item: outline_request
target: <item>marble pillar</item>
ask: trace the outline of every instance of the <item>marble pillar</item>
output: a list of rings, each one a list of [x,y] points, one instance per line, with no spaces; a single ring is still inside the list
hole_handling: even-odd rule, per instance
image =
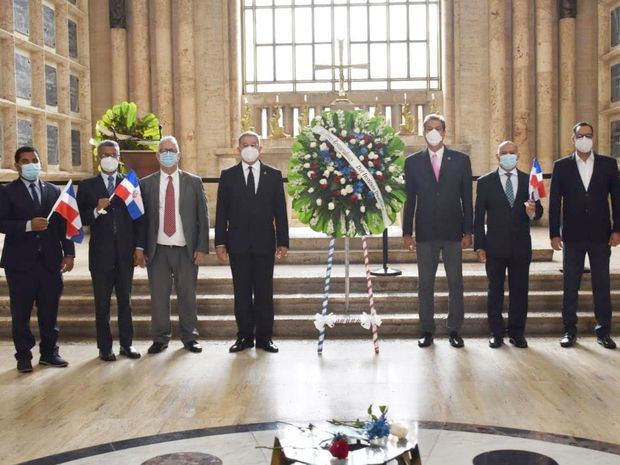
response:
[[[597,135],[596,144],[598,151],[605,154],[609,154],[611,149],[610,132],[610,117],[604,110],[609,108],[611,101],[611,75],[609,61],[599,61],[598,78],[598,112],[597,127],[595,127],[595,134]],[[599,3],[597,10],[598,16],[599,37],[610,38],[610,23],[609,19],[610,13],[609,5]],[[603,57],[610,50],[610,40],[598,40],[598,57]]]
[[[513,103],[513,132],[512,139],[519,147],[521,155],[519,167],[525,171],[529,171],[531,151],[529,145],[530,105],[530,64],[529,41],[531,32],[530,23],[530,14],[529,1],[513,1],[512,6],[512,33],[513,79],[512,83]]]
[[[553,70],[553,45],[554,39],[553,28],[555,0],[536,0],[536,132],[536,155],[544,173],[550,173],[555,155],[555,146],[556,134],[553,115],[555,110],[553,88],[553,82],[555,74]]]
[[[489,138],[489,170],[497,165],[496,154],[496,148],[500,142],[510,138],[511,130],[508,120],[508,76],[506,68],[507,61],[506,6],[504,0],[489,0],[489,123],[490,127]]]
[[[454,5],[452,0],[441,0],[441,12],[442,26],[441,30],[442,36],[442,85],[443,107],[444,116],[447,122],[446,135],[448,142],[454,141],[456,124],[455,118],[454,67]]]
[[[175,134],[178,140],[182,154],[181,163],[182,168],[191,172],[196,172],[197,167],[196,150],[196,126],[195,75],[194,42],[193,37],[194,29],[193,25],[194,19],[194,0],[174,0],[173,5],[173,19],[175,26],[174,33],[174,65],[175,119],[176,123]]]
[[[129,91],[130,99],[137,104],[139,117],[151,111],[151,101],[150,90],[151,88],[149,44],[149,27],[148,4],[147,0],[133,0],[130,4],[129,21],[129,42],[130,46],[129,55]]]
[[[570,10],[560,7],[559,35],[559,136],[559,156],[563,156],[573,151],[573,145],[571,140],[572,128],[576,121],[576,92],[575,79],[576,69],[575,65],[576,55],[576,10]]]
[[[174,134],[175,130],[173,82],[172,59],[172,15],[171,0],[150,0],[149,7],[153,32],[151,39],[152,43],[151,54],[153,77],[153,111],[159,118],[163,134]]]
[[[111,28],[110,32],[111,44],[111,65],[110,76],[112,80],[112,95],[113,105],[128,100],[128,83],[127,74],[128,68],[127,63],[128,59],[127,52],[127,30],[123,28]]]

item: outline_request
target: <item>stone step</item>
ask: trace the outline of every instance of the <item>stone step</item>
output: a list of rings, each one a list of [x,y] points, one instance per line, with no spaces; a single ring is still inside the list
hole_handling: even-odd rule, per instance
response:
[[[274,324],[274,338],[317,338],[318,332],[313,324],[313,318],[308,315],[277,315]],[[379,328],[379,337],[396,337],[417,338],[421,332],[419,317],[415,314],[387,314],[381,314],[382,324]],[[220,317],[212,317],[201,315],[198,323],[199,339],[233,339],[237,331],[234,316]],[[530,313],[527,324],[526,335],[560,335],[563,330],[561,315],[555,312]],[[71,318],[61,317],[58,324],[61,329],[61,341],[70,338],[95,338],[95,328],[94,321],[88,317]],[[363,328],[357,323],[342,325],[337,325],[333,328],[327,328],[326,332],[327,342],[330,338],[367,337],[370,345],[371,331]],[[467,314],[462,331],[463,336],[488,336],[488,322],[485,314]],[[134,338],[149,338],[150,318],[146,316],[135,316],[134,321]],[[593,312],[579,312],[578,317],[578,329],[581,334],[593,333],[595,322]],[[0,337],[10,338],[10,317],[2,316],[0,320]],[[445,332],[446,313],[436,313],[437,334],[441,337]],[[178,318],[172,315],[173,337],[178,338]],[[112,327],[115,339],[117,340],[116,321],[113,321]],[[33,331],[38,337],[36,324],[32,324]]]
[[[287,294],[274,296],[274,310],[277,315],[313,315],[321,312],[323,298],[322,294]],[[402,293],[378,294],[374,296],[375,308],[379,314],[402,314],[417,313],[419,299],[416,293],[404,292]],[[223,318],[234,314],[234,302],[230,295],[198,295],[198,314],[215,318]],[[94,307],[91,297],[75,296],[77,297],[65,296],[61,299],[60,314],[63,318],[78,318],[85,317],[94,318]],[[561,312],[562,302],[562,291],[534,291],[529,293],[529,312]],[[486,313],[487,292],[466,292],[464,296],[465,309],[468,314]],[[349,303],[349,313],[360,315],[362,311],[369,312],[367,293],[351,293]],[[150,314],[150,296],[137,296],[132,299],[133,315],[138,316]],[[345,294],[331,294],[328,304],[328,311],[337,314],[345,314]],[[436,312],[448,312],[449,293],[445,292],[436,292],[434,301]],[[591,292],[581,292],[579,302],[582,309],[593,308],[593,298]],[[0,312],[10,313],[9,298],[3,295],[0,299]],[[614,307],[620,305],[620,291],[613,290],[612,295],[612,303]],[[172,313],[176,313],[176,297],[172,296]],[[112,314],[116,312],[114,304]]]

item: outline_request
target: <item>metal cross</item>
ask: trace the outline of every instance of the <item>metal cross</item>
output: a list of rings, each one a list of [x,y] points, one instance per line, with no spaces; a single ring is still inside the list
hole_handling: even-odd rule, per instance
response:
[[[334,69],[339,69],[339,90],[338,97],[335,102],[349,102],[345,90],[344,69],[368,69],[368,64],[344,64],[344,55],[343,51],[344,45],[344,40],[339,38],[339,65],[315,65],[315,70]]]

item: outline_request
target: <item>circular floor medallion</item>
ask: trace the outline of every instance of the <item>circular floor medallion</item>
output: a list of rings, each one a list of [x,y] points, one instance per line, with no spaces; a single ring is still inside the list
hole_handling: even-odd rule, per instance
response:
[[[549,457],[534,452],[519,450],[494,450],[496,451],[485,452],[475,457],[473,461],[473,465],[558,465],[557,462]]]
[[[184,452],[182,453],[172,453],[151,458],[141,464],[142,465],[222,465],[223,463],[221,459],[212,455],[208,454],[193,452]]]

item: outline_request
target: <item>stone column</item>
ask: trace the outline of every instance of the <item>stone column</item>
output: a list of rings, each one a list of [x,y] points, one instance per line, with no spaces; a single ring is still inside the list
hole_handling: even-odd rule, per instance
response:
[[[174,39],[175,77],[174,75],[175,88],[176,136],[179,142],[182,155],[181,166],[191,172],[196,172],[197,165],[196,160],[196,144],[195,135],[196,117],[195,94],[195,69],[193,31],[194,33],[193,22],[193,0],[175,0],[173,3]]]
[[[536,0],[536,155],[544,173],[550,173],[555,156],[555,135],[553,85],[554,74],[553,69],[553,27],[555,0]]]
[[[490,128],[489,141],[489,168],[496,166],[497,161],[495,156],[497,147],[500,142],[510,138],[511,129],[508,120],[508,103],[507,95],[508,77],[506,67],[507,62],[506,5],[504,0],[489,0],[489,124]]]
[[[150,91],[151,87],[149,46],[149,26],[148,5],[147,0],[133,0],[130,3],[129,22],[129,39],[130,46],[129,65],[129,91],[130,99],[137,104],[138,114],[142,116],[150,111],[151,105]]]
[[[528,171],[530,163],[530,151],[528,134],[530,122],[530,81],[529,77],[530,69],[529,39],[531,32],[529,21],[530,17],[529,1],[512,1],[512,17],[513,71],[513,141],[519,146],[521,157],[519,165],[521,169]]]
[[[110,73],[112,80],[112,94],[113,104],[119,103],[128,99],[127,55],[126,9],[124,0],[109,0],[109,7],[111,43],[111,60],[112,68]]]
[[[455,119],[454,64],[454,5],[452,0],[441,0],[441,16],[443,24],[441,29],[442,39],[442,82],[443,110],[447,125],[446,129],[448,142],[455,142],[456,134],[455,135],[456,123]]]
[[[150,9],[153,32],[152,37],[153,46],[151,55],[153,72],[153,111],[159,118],[163,134],[173,134],[175,130],[173,85],[172,56],[172,15],[171,0],[150,0]]]
[[[609,108],[611,101],[611,77],[609,61],[599,59],[598,78],[598,115],[597,126],[594,130],[597,135],[596,147],[601,153],[610,154],[610,117],[604,110]],[[609,52],[610,46],[610,24],[609,17],[610,13],[609,6],[603,3],[599,3],[598,8],[598,18],[599,36],[607,39],[598,41],[598,56],[601,57]]]
[[[576,102],[575,79],[576,70],[575,66],[576,52],[576,17],[577,13],[576,4],[576,0],[560,0],[559,11],[559,64],[560,72],[559,95],[559,131],[560,151],[559,156],[563,156],[573,151],[573,145],[571,141],[571,129],[576,122]]]
[[[228,58],[230,73],[229,77],[230,81],[230,99],[229,103],[230,111],[230,122],[227,129],[227,134],[235,146],[237,136],[240,132],[241,106],[241,97],[243,93],[242,84],[242,70],[241,31],[239,26],[242,22],[240,7],[241,2],[235,1],[228,1],[228,21],[229,49]]]

